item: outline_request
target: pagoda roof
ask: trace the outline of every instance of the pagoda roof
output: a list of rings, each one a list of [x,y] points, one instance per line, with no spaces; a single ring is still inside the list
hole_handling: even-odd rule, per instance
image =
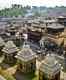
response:
[[[33,60],[35,57],[35,53],[31,50],[33,49],[29,49],[31,48],[27,45],[28,46],[23,46],[23,49],[20,51],[18,53],[15,57],[20,60],[24,62],[27,62]]]
[[[47,28],[54,29],[64,29],[64,26],[60,24],[56,23],[58,24],[54,23],[52,24],[47,26]]]
[[[40,70],[46,74],[48,75],[46,76],[52,75],[50,76],[54,75],[53,76],[60,71],[60,67],[61,68],[57,61],[56,62],[55,56],[50,54],[51,55],[46,56],[45,60],[42,61],[40,68]]]
[[[62,19],[66,18],[66,17],[62,16],[59,16],[58,19],[62,18],[60,19]]]
[[[58,21],[55,19],[51,19],[53,20],[44,20],[44,23],[56,23]]]
[[[14,43],[12,42],[14,41],[8,41],[5,45],[5,46],[2,51],[5,53],[9,53],[8,54],[17,52],[18,50],[18,49]]]

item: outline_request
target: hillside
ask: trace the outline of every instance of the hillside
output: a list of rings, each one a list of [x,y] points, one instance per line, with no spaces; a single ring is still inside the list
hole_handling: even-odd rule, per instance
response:
[[[57,6],[53,8],[51,7],[43,7],[45,6],[38,7],[34,6],[32,10],[34,13],[38,13],[41,15],[39,16],[54,16],[52,17],[61,16],[66,16],[66,7],[63,6],[59,7]],[[37,15],[38,14],[36,14],[36,15]]]
[[[23,16],[27,13],[28,7],[26,6],[27,7],[23,7],[20,5],[15,5],[17,4],[11,6],[13,7],[10,8],[6,8],[2,10],[0,10],[0,16],[4,16],[11,17],[15,16],[15,17],[19,16]]]
[[[2,10],[0,10],[0,16],[12,17],[15,16],[15,17],[20,16],[25,16],[25,14],[30,13],[32,14],[33,12],[33,16],[46,16],[44,17],[49,16],[54,16],[52,17],[61,16],[66,16],[66,7],[63,6],[59,7],[57,6],[53,8],[51,7],[39,6],[41,7],[34,6],[31,8],[30,6],[22,7],[22,5],[17,5],[15,4],[14,6],[13,4],[11,8],[6,8]],[[29,11],[29,12],[28,13],[28,11]]]

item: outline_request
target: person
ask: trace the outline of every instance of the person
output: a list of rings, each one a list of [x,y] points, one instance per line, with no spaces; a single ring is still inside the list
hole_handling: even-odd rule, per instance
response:
[[[44,42],[41,38],[40,43],[40,48],[43,49],[44,47]]]

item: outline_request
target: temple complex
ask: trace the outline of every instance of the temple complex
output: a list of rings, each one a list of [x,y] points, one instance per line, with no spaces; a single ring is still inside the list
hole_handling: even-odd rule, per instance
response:
[[[66,29],[65,24],[66,24],[65,20],[66,18],[59,18],[61,17],[56,18],[44,17],[40,17],[36,18],[32,17],[33,18],[12,18],[6,20],[7,24],[5,25],[4,26],[2,30],[0,27],[0,52],[2,53],[0,57],[1,61],[0,59],[1,68],[3,65],[3,68],[8,67],[6,71],[8,71],[11,75],[11,71],[9,71],[10,67],[13,67],[14,73],[14,75],[13,75],[16,79],[17,80],[24,79],[22,78],[24,75],[25,79],[25,80],[32,80],[36,77],[38,77],[34,80],[61,80],[60,77],[61,71],[65,73],[66,69]],[[27,77],[25,77],[29,75],[30,77],[30,79]],[[15,66],[11,66],[12,63]],[[32,77],[32,74],[36,75]],[[61,65],[61,66],[59,65],[60,63]]]

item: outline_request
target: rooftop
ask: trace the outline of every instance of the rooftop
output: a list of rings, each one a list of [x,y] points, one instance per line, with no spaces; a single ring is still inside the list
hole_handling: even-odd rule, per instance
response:
[[[55,19],[51,19],[53,20],[44,20],[44,23],[56,23],[58,21]]]
[[[31,48],[30,50],[30,47],[26,45],[27,46],[24,46],[22,50],[18,52],[17,56],[15,57],[22,61],[27,62],[35,58],[35,54],[32,50]]]
[[[9,54],[12,53],[14,53],[18,51],[18,49],[13,42],[14,41],[8,41],[5,45],[5,46],[2,51]]]
[[[63,25],[54,23],[52,24],[47,26],[47,28],[54,29],[63,29],[65,27]]]
[[[52,54],[48,54],[50,55],[47,55],[44,61],[42,61],[40,68],[40,70],[47,74],[47,76],[52,75],[50,76],[54,75],[53,76],[60,71],[60,66],[56,60],[54,55]]]
[[[64,16],[59,16],[58,18],[64,19],[65,18],[66,18],[66,15],[64,18]]]

